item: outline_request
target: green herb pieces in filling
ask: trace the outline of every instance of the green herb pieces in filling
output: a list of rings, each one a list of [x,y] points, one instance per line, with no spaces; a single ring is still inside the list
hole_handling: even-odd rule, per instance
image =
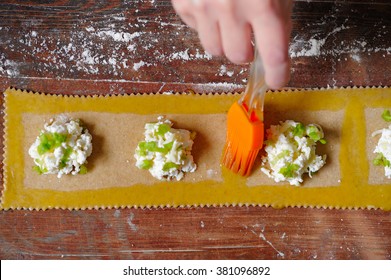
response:
[[[305,127],[302,123],[298,123],[294,128],[293,130],[293,134],[294,136],[303,137],[305,133]]]
[[[168,171],[173,168],[176,169],[180,166],[179,165],[172,162],[166,162],[163,167],[163,171]]]
[[[38,153],[41,155],[47,152],[52,152],[55,148],[60,147],[62,143],[66,142],[67,138],[67,134],[61,134],[54,132],[56,133],[43,133],[39,136],[40,142],[40,143],[37,149],[38,149]]]
[[[143,160],[140,166],[141,169],[147,169],[145,170],[150,169],[153,165],[153,161],[151,160]]]
[[[164,136],[168,131],[170,131],[171,128],[170,125],[163,123],[161,124],[159,124],[157,130],[156,134],[160,136]]]
[[[72,154],[73,150],[73,149],[69,147],[64,150],[64,153],[60,161],[60,165],[59,163],[60,168],[62,168],[66,167],[70,156]]]
[[[84,164],[80,166],[80,169],[79,174],[83,174],[81,175],[87,174],[88,171],[86,166]]]
[[[385,121],[390,122],[391,120],[391,115],[390,110],[386,110],[388,109],[384,110],[381,116]]]
[[[285,177],[288,178],[292,178],[296,176],[295,173],[299,168],[299,165],[290,163],[287,166],[283,167],[280,169],[280,173]]]
[[[326,140],[322,138],[322,133],[318,127],[314,125],[311,125],[307,126],[307,134],[309,137],[311,139],[316,142],[318,142],[318,141],[322,144],[326,144],[327,141]]]
[[[391,167],[391,165],[390,161],[386,159],[382,153],[377,153],[377,154],[374,160],[373,161],[374,165],[378,166],[382,166]]]

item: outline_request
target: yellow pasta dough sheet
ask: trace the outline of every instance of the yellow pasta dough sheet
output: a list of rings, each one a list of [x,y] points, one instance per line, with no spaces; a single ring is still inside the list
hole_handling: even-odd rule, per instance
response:
[[[384,109],[391,109],[391,90],[387,88],[357,88],[317,90],[291,90],[267,93],[265,103],[265,127],[290,119],[306,124],[317,123],[323,127],[327,144],[317,146],[317,154],[327,154],[326,165],[310,178],[305,174],[302,186],[292,186],[287,183],[276,183],[260,171],[261,154],[251,175],[246,178],[233,174],[220,164],[226,133],[226,114],[230,106],[240,97],[240,93],[214,94],[143,94],[92,96],[76,96],[43,94],[11,89],[5,91],[3,100],[4,116],[4,126],[3,189],[1,199],[1,209],[78,209],[132,207],[172,207],[250,205],[270,206],[278,208],[291,206],[337,208],[378,208],[391,211],[391,179],[384,177],[384,168],[371,164],[375,156],[373,152],[379,138],[371,136],[372,132],[389,126],[380,116]],[[27,152],[45,123],[58,113],[81,119],[92,135],[93,151],[88,160],[88,173],[84,175],[65,175],[58,179],[56,175],[40,175],[33,170],[34,163]],[[143,140],[144,125],[148,122],[156,122],[160,114],[172,120],[175,128],[183,128],[197,132],[192,153],[198,168],[194,173],[187,173],[182,181],[161,182],[151,176],[147,170],[141,170],[136,167],[134,155],[138,142]]]

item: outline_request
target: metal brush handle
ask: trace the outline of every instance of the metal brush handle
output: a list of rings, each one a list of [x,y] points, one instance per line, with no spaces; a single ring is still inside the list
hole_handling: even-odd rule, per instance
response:
[[[265,81],[265,74],[262,60],[257,49],[255,45],[254,56],[254,60],[250,67],[250,73],[248,83],[246,87],[245,92],[239,103],[243,104],[244,103],[248,109],[248,116],[251,116],[254,112],[258,117],[259,119],[263,121],[263,107],[265,95],[267,88]]]

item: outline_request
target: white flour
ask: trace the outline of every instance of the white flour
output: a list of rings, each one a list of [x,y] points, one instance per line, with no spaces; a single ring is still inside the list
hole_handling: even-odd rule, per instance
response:
[[[346,26],[344,24],[325,34],[319,32],[309,38],[297,35],[292,40],[289,49],[289,51],[291,58],[308,57],[316,57],[330,55],[337,57],[344,55],[349,55],[357,62],[362,62],[358,55],[361,53],[369,54],[383,52],[389,56],[391,53],[391,47],[389,46],[380,44],[376,47],[370,47],[368,43],[363,39],[358,38],[349,45],[344,41],[341,41],[338,45],[334,36],[339,32],[353,28],[350,26]],[[378,34],[377,37],[388,36],[388,31],[385,30]],[[333,47],[324,48],[324,45],[329,42],[330,40]]]
[[[171,67],[187,67],[196,61],[207,66],[212,57],[199,46],[195,48],[192,43],[187,41],[187,32],[193,32],[183,23],[177,19],[172,20],[161,16],[150,18],[138,16],[138,9],[132,11],[134,17],[129,17],[129,10],[105,16],[99,21],[92,22],[87,19],[82,19],[64,32],[60,30],[43,30],[39,28],[44,22],[39,19],[34,19],[24,22],[23,29],[16,33],[11,33],[9,27],[0,27],[0,48],[7,50],[0,54],[0,76],[7,77],[15,77],[26,75],[25,69],[35,68],[39,76],[54,76],[64,79],[71,77],[81,79],[98,79],[98,74],[116,81],[124,80],[131,81],[145,80],[145,71],[152,71],[154,66]],[[318,58],[328,56],[336,57],[335,61],[346,61],[348,56],[356,63],[360,63],[371,54],[380,53],[384,57],[391,54],[391,47],[384,43],[381,39],[389,36],[389,31],[385,25],[378,24],[374,35],[374,42],[366,42],[365,37],[359,37],[353,42],[344,41],[344,32],[348,32],[355,27],[347,21],[328,32],[321,33],[329,23],[328,18],[323,18],[319,21],[309,24],[292,39],[289,49],[289,53],[293,60],[303,58]],[[221,91],[234,91],[242,88],[246,82],[246,75],[247,67],[243,67],[240,71],[235,68],[231,69],[225,64],[216,67],[216,61],[213,61],[215,76],[225,78],[225,81],[236,80],[242,83],[210,83],[197,86],[195,90],[208,91],[215,89]],[[190,82],[183,77],[176,77],[172,70],[165,75],[171,78],[171,82],[177,83]],[[156,6],[160,3],[156,1],[128,1],[125,2],[133,6],[135,2]],[[147,31],[155,28],[156,32]],[[293,63],[292,71],[296,70]],[[158,40],[165,36],[164,40]]]
[[[37,24],[31,22],[25,25],[32,31],[24,33],[20,32],[11,37],[2,36],[7,40],[0,41],[0,45],[8,49],[7,54],[11,53],[18,41],[18,52],[25,55],[10,59],[0,52],[0,76],[16,77],[20,75],[22,67],[32,67],[26,64],[32,61],[36,69],[40,69],[40,73],[51,73],[56,70],[60,70],[65,79],[70,73],[87,74],[108,74],[116,80],[129,77],[123,75],[130,70],[136,72],[130,79],[138,80],[137,72],[147,67],[162,65],[175,61],[191,62],[195,60],[212,60],[211,55],[197,48],[190,48],[178,38],[183,38],[178,30],[184,29],[185,24],[166,22],[160,17],[149,19],[137,18],[131,22],[127,22],[124,13],[120,13],[113,16],[107,16],[108,21],[114,20],[121,21],[120,27],[113,23],[102,26],[97,22],[90,23],[86,20],[82,20],[63,36],[58,36],[58,31],[42,31],[34,28]],[[173,43],[167,46],[163,46],[156,37],[156,33],[141,31],[147,29],[147,26],[156,23],[163,29],[159,32],[167,35]],[[150,50],[154,51],[154,55],[145,55],[141,61],[139,54]],[[1,27],[0,32],[7,32],[9,28]],[[167,26],[175,26],[167,30]],[[150,4],[156,4],[153,0]],[[178,37],[173,36],[174,32]]]
[[[210,82],[212,83],[207,83],[203,84],[193,85],[193,90],[197,92],[203,93],[218,92],[231,92],[242,91],[246,85],[244,84],[229,83],[225,82],[221,83],[216,83]]]

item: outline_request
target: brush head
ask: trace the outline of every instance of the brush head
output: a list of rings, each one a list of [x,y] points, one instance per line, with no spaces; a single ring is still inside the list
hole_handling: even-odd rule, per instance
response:
[[[246,108],[237,102],[235,102],[228,111],[227,120],[227,137],[223,156],[222,160],[222,164],[235,173],[245,176],[249,176],[255,160],[259,151],[263,147],[264,131],[264,125],[262,121],[256,118],[251,117],[248,116]]]

